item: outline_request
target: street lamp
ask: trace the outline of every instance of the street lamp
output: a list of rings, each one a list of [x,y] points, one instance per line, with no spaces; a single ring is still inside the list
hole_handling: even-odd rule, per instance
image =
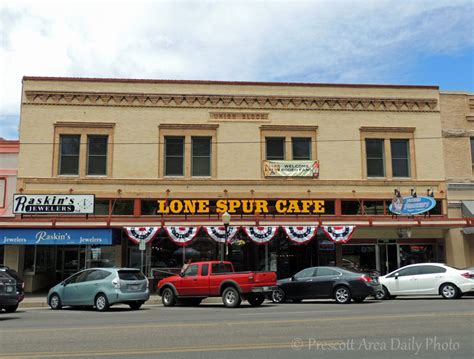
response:
[[[228,233],[228,229],[231,218],[231,216],[228,212],[224,212],[226,213],[222,214],[222,220],[224,225],[225,231],[225,252],[223,251],[222,256],[225,260],[225,254],[223,253],[227,252]]]

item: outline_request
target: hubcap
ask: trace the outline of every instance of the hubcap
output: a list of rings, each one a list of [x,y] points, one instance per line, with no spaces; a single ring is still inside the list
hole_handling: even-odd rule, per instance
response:
[[[348,297],[348,293],[347,290],[343,289],[338,289],[336,292],[336,297],[338,301],[343,302],[347,301]]]
[[[283,297],[283,294],[281,290],[275,290],[273,293],[273,300],[276,302],[281,302]]]
[[[59,303],[59,299],[55,294],[51,299],[50,301],[51,307],[56,308],[57,308]]]
[[[170,291],[167,290],[164,292],[163,299],[165,302],[166,303],[168,304],[169,303],[171,299],[171,295]]]
[[[234,292],[230,291],[229,290],[226,294],[226,301],[230,304],[232,304],[236,299]]]
[[[454,297],[455,293],[455,289],[451,286],[446,286],[443,288],[443,292],[444,296],[449,298]]]
[[[385,292],[383,291],[379,291],[378,293],[377,291],[376,297],[377,299],[381,299],[385,296]]]
[[[102,309],[105,307],[105,298],[103,296],[99,296],[96,301],[96,307],[101,310]]]

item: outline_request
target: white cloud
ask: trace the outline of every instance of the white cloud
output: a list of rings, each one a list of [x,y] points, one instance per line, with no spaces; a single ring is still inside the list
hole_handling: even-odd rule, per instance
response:
[[[0,82],[0,135],[12,136],[11,129],[12,116],[18,115],[20,105],[21,79],[23,75],[187,79],[334,82],[387,82],[418,58],[427,54],[451,54],[474,46],[472,20],[474,13],[472,1],[354,1],[218,1],[210,2],[132,1],[128,2],[106,1],[57,2],[29,1],[2,2],[0,6]]]

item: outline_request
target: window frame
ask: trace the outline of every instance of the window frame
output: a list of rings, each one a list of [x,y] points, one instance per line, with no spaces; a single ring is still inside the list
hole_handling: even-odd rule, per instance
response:
[[[410,143],[409,139],[393,138],[391,138],[390,141],[391,158],[392,166],[392,174],[393,178],[410,178]],[[407,176],[399,176],[394,174],[395,170],[394,165],[394,160],[405,160],[405,158],[402,158],[394,157],[393,150],[393,143],[396,141],[405,141],[406,143],[406,149],[407,157],[406,155],[407,169]]]
[[[311,161],[312,159],[312,141],[311,137],[297,137],[293,136],[291,137],[292,155],[292,160],[295,161]],[[295,142],[299,140],[307,140],[308,143],[309,141],[309,150],[308,157],[310,158],[300,158],[296,159],[295,156]]]
[[[87,148],[86,169],[86,176],[91,177],[103,177],[107,176],[108,162],[108,150],[109,136],[107,135],[87,134]],[[106,150],[105,155],[91,155],[90,152],[90,141],[91,137],[100,138],[98,137],[105,138],[106,140]],[[96,157],[105,157],[105,173],[101,174],[93,174],[89,173],[90,167],[90,158],[91,156]]]
[[[366,157],[365,155],[366,168],[366,172],[367,178],[384,178],[386,175],[386,168],[385,147],[385,140],[382,138],[366,138],[365,141]],[[382,157],[381,158],[377,157],[370,157],[369,159],[367,152],[367,147],[369,142],[376,142],[374,141],[378,141],[382,144],[381,153]],[[381,159],[382,161],[382,175],[369,175],[369,160],[379,160]]]
[[[59,137],[59,155],[58,172],[58,176],[79,176],[80,174],[80,165],[81,143],[81,136],[76,134],[61,134]],[[78,144],[79,146],[77,155],[67,155],[67,157],[77,157],[77,173],[63,173],[61,172],[63,163],[64,156],[62,152],[63,146],[63,139],[65,139],[66,138],[78,138],[79,142]]]
[[[186,140],[184,136],[165,136],[164,139],[164,151],[163,172],[165,177],[183,177],[185,173],[185,152]],[[175,155],[173,155],[173,158],[181,158],[182,173],[180,174],[167,174],[168,155],[167,150],[168,140],[170,139],[182,139],[182,154],[181,156]]]
[[[265,137],[265,159],[268,161],[282,161],[286,159],[286,153],[287,151],[285,150],[286,144],[286,138],[284,137],[273,137],[267,136],[269,137]],[[281,147],[282,153],[282,158],[269,158],[268,152],[269,146],[269,140],[272,141],[281,141],[282,149]],[[278,157],[276,156],[271,156],[274,157]]]
[[[191,136],[191,177],[211,177],[212,173],[212,137],[208,136]],[[195,156],[194,153],[194,144],[196,139],[208,139],[209,143],[209,155],[207,156]],[[200,174],[198,175],[194,175],[194,170],[195,166],[194,161],[195,158],[208,158],[209,164],[209,173],[205,175]]]

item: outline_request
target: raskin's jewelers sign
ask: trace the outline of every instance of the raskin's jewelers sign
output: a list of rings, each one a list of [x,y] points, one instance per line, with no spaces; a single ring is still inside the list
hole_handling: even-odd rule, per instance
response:
[[[277,176],[280,177],[308,177],[319,178],[319,161],[306,160],[296,161],[278,161],[268,160],[264,162],[264,176],[267,177]]]
[[[14,194],[14,200],[13,213],[16,214],[94,214],[94,209],[95,195],[65,195],[59,194],[37,195],[32,195]]]

